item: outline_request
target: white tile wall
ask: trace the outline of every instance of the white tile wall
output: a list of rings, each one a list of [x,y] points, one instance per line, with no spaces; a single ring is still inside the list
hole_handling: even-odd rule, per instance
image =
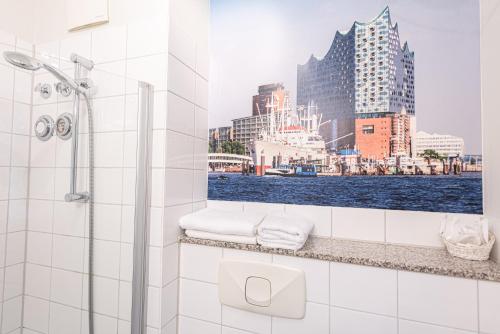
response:
[[[414,334],[418,333],[443,334],[499,334],[498,315],[500,283],[481,281],[355,265],[327,262],[309,259],[195,245],[181,244],[180,259],[179,333],[246,333],[274,333],[387,334]],[[266,316],[236,309],[220,304],[217,295],[218,291],[217,280],[215,276],[220,258],[247,261],[271,262],[304,270],[306,274],[306,286],[307,302],[305,319],[297,320]]]

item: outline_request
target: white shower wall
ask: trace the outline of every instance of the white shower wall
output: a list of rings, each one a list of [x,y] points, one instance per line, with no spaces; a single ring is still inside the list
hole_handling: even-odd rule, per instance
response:
[[[26,217],[28,190],[29,142],[29,127],[31,108],[31,73],[21,70],[14,70],[12,66],[8,65],[2,57],[0,61],[0,334],[20,333],[22,315],[25,247]],[[25,53],[32,54],[33,50],[31,45],[9,33],[0,31],[0,53],[7,50],[18,50]]]

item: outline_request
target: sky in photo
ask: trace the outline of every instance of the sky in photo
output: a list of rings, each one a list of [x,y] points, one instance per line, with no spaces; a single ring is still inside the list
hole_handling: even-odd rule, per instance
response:
[[[455,135],[465,138],[466,153],[481,154],[480,69],[479,46],[479,0],[395,0],[391,1],[363,0],[211,0],[211,36],[210,43],[211,55],[209,117],[209,127],[230,126],[232,119],[251,115],[252,96],[256,94],[259,85],[281,81],[290,92],[292,106],[296,103],[296,64],[305,64],[312,54],[321,59],[330,47],[336,31],[346,31],[350,29],[354,21],[365,22],[373,20],[388,4],[393,24],[398,23],[401,43],[408,41],[410,49],[415,52],[415,83],[417,131]]]

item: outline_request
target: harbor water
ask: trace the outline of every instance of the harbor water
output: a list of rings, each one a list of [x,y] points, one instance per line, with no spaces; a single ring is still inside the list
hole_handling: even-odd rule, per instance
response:
[[[435,176],[328,176],[305,178],[270,176],[261,177],[252,175],[248,176],[228,173],[224,174],[210,173],[208,179],[208,199],[213,200],[241,201],[311,205],[386,209],[441,212],[468,213],[481,214],[483,210],[482,201],[482,173],[465,173],[461,175]]]

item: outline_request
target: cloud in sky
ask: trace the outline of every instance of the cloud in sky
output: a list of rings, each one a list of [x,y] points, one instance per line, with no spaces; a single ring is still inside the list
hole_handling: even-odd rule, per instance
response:
[[[364,0],[211,0],[211,56],[209,116],[209,127],[230,125],[232,119],[250,115],[252,106],[251,97],[256,94],[258,85],[274,82],[283,82],[291,94],[291,102],[295,105],[296,91],[296,68],[298,64],[304,64],[312,54],[319,58],[323,57],[329,49],[336,31],[347,31],[355,21],[364,22],[372,20],[388,5],[390,9],[393,23],[398,23],[401,43],[408,41],[411,50],[415,51],[415,83],[417,128],[424,131],[456,135],[465,138],[467,153],[481,153],[479,26],[479,0],[394,0],[390,1]]]

